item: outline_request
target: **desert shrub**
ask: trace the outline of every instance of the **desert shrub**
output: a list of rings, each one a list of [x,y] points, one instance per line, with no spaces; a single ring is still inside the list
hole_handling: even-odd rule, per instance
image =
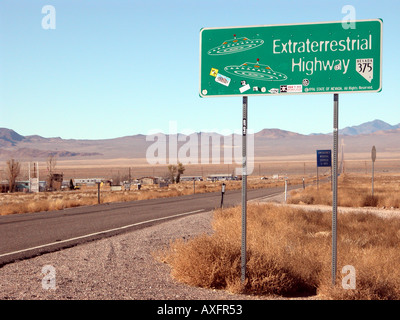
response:
[[[179,240],[172,242],[165,253],[165,261],[171,265],[172,274],[176,279],[190,285],[258,295],[305,296],[317,294],[323,299],[400,299],[400,272],[397,267],[400,263],[400,254],[398,250],[400,243],[400,218],[387,219],[364,213],[338,214],[338,265],[337,286],[331,287],[331,214],[314,211],[306,211],[269,204],[248,206],[248,222],[247,281],[243,286],[240,280],[241,222],[241,207],[232,208],[215,211],[212,225],[214,232],[209,235],[200,235],[187,241]],[[352,265],[356,271],[356,289],[346,290],[342,287],[341,266]]]
[[[374,196],[371,195],[371,177],[354,176],[347,174],[343,174],[338,181],[338,196],[337,200],[339,206],[350,207],[362,207],[367,206],[378,207],[376,206],[387,207],[400,208],[400,178],[395,176],[380,176],[375,179],[374,188]],[[288,203],[297,204],[313,204],[332,205],[332,197],[331,184],[329,183],[320,184],[319,189],[315,186],[310,186],[303,190],[290,192]]]
[[[173,276],[187,284],[209,288],[226,289],[233,292],[241,292],[255,294],[275,294],[287,296],[310,294],[315,294],[316,279],[313,273],[316,269],[316,265],[307,257],[297,258],[294,250],[299,244],[294,235],[288,239],[282,237],[282,227],[286,222],[280,221],[285,212],[277,207],[273,207],[276,211],[270,215],[256,207],[252,206],[248,213],[249,232],[248,236],[249,240],[247,258],[247,281],[244,287],[240,283],[241,232],[240,225],[240,211],[236,208],[231,208],[216,212],[213,223],[214,232],[211,236],[203,235],[192,239],[187,242],[180,240],[173,242],[168,252],[166,261],[171,264]],[[265,234],[265,225],[276,230],[274,234]],[[294,216],[289,212],[284,220],[291,220]],[[299,263],[306,267],[302,269],[298,268]]]
[[[372,207],[376,207],[379,201],[379,198],[377,196],[371,195],[365,195],[364,197],[363,206],[365,207],[369,206]]]

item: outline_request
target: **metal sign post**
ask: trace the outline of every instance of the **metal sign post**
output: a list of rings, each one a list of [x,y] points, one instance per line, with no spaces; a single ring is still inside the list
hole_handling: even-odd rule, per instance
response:
[[[332,207],[332,285],[335,286],[337,263],[337,189],[338,155],[338,107],[339,101],[338,94],[334,94],[334,115],[333,138],[333,171],[332,192],[333,196]]]
[[[287,201],[287,180],[285,177],[285,183],[284,194],[285,204]]]
[[[247,123],[248,101],[248,97],[243,95],[243,107],[242,130],[242,236],[241,259],[241,280],[244,285],[246,277],[246,240],[247,218],[247,135]]]
[[[372,196],[374,196],[374,163],[376,159],[376,149],[374,145],[372,148],[371,154],[372,164]]]
[[[97,191],[98,195],[98,204],[102,203],[101,202],[100,197],[100,186],[101,182],[96,182],[98,189],[98,193]]]
[[[226,184],[224,183],[222,183],[221,190],[221,203],[220,207],[223,208],[223,201],[225,190]]]

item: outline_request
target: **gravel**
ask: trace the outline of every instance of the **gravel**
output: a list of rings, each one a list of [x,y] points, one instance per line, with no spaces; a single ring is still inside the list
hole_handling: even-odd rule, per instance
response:
[[[280,297],[257,297],[230,293],[222,290],[216,290],[193,287],[180,283],[171,277],[170,267],[155,257],[155,253],[169,245],[170,241],[179,238],[187,239],[199,234],[212,232],[211,226],[212,212],[204,212],[154,225],[138,230],[127,232],[119,235],[90,242],[73,247],[4,265],[0,270],[0,300],[10,299],[39,300],[45,299],[60,300],[72,299],[77,300],[125,300],[129,299],[140,300],[218,300],[283,299]],[[283,202],[283,194],[274,198],[269,198],[262,201]],[[48,273],[42,273],[42,269],[53,271],[53,275]],[[55,279],[55,282],[42,282],[48,278]]]
[[[73,247],[5,265],[0,270],[0,299],[25,300],[49,299],[56,300],[61,299],[92,300],[135,299],[157,300],[192,299],[201,300],[205,299],[226,300],[256,299],[255,297],[231,294],[225,291],[197,288],[180,283],[172,278],[170,274],[170,267],[166,264],[155,258],[154,253],[167,246],[171,240],[179,238],[187,239],[197,234],[211,232],[211,226],[212,212],[205,212],[170,221],[111,237],[83,244]],[[55,277],[48,273],[42,273],[42,267],[48,272],[52,270]],[[42,285],[43,280],[55,278],[55,282],[46,282]]]

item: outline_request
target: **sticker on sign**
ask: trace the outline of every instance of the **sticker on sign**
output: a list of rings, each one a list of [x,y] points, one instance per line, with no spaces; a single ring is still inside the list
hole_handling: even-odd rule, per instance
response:
[[[216,82],[228,87],[230,83],[231,79],[225,76],[218,73],[215,79]]]
[[[280,92],[283,93],[301,93],[302,91],[302,85],[281,85],[280,88]]]
[[[250,89],[250,85],[248,84],[244,85],[243,87],[239,88],[239,90],[241,93],[245,92]]]
[[[287,93],[298,93],[302,92],[302,85],[288,85],[287,88]]]

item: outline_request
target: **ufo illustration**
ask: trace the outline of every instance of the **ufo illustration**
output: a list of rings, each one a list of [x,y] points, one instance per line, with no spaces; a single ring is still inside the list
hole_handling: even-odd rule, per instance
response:
[[[259,63],[259,59],[257,59],[257,63],[246,62],[238,66],[236,65],[227,66],[223,69],[228,73],[238,76],[255,80],[270,81],[282,81],[287,79],[287,76],[284,74],[273,70],[267,65]]]
[[[223,55],[232,54],[249,50],[253,49],[260,46],[264,43],[264,41],[260,39],[250,39],[246,37],[236,38],[236,35],[234,35],[234,38],[229,40],[225,40],[220,46],[216,47],[213,48],[208,51],[208,55]]]

